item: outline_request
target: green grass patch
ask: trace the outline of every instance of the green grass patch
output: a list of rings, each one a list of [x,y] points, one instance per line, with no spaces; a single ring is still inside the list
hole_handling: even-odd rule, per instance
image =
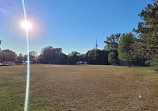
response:
[[[18,92],[15,88],[8,86],[1,86],[0,89],[0,111],[22,111],[23,109],[24,97],[23,97],[20,95],[19,90]]]
[[[132,75],[138,76],[151,75],[158,75],[158,73],[149,67],[133,67],[133,69],[132,69],[134,74]]]

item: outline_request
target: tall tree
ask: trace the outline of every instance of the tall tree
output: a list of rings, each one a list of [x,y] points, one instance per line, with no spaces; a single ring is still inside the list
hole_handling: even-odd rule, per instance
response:
[[[93,50],[89,50],[86,54],[86,59],[89,65],[90,64],[109,64],[108,59],[108,55],[109,51],[103,50],[96,49],[98,50],[94,49]]]
[[[2,50],[0,56],[0,60],[2,64],[8,63],[11,62],[15,62],[17,57],[17,54],[14,52],[8,49],[4,50]]]
[[[30,59],[31,63],[36,63],[37,61],[37,52],[33,51],[30,51],[29,56],[30,54]]]
[[[157,71],[158,71],[158,0],[152,0],[153,2],[153,4],[148,4],[148,6],[143,10],[142,11],[140,15],[139,13],[139,15],[143,21],[144,22],[139,22],[138,27],[138,29],[137,30],[133,29],[140,35],[139,37],[140,41],[139,39],[140,45],[139,50],[142,56],[147,59],[152,67]]]
[[[17,57],[17,61],[15,62],[19,63],[22,63],[24,61],[24,57],[22,53],[20,53]]]
[[[131,46],[134,42],[134,38],[135,39],[133,34],[131,33],[125,33],[127,34],[123,34],[120,40],[118,48],[118,57],[121,61],[125,61],[130,63],[131,62],[135,59],[135,57],[133,53],[132,54],[133,51],[131,50],[133,50]]]
[[[62,53],[62,49],[60,48],[53,48],[52,46],[48,46],[44,48],[43,48],[40,55],[39,54],[38,60],[40,63],[51,64],[65,64],[66,63],[66,59],[67,59],[66,55]]]
[[[108,55],[108,61],[111,63],[109,64],[116,65],[114,64],[119,64],[118,53],[118,51],[116,50],[111,51]]]
[[[156,55],[158,54],[158,1],[156,0],[152,0],[153,2],[153,6],[152,4],[148,4],[148,6],[144,9],[146,10],[142,10],[141,14],[139,14],[139,15],[143,21],[144,22],[139,22],[138,27],[138,29],[137,30],[133,29],[139,34],[139,37],[140,41],[139,39],[140,44],[139,51],[141,52],[142,56],[143,56],[148,59],[152,58]]]
[[[106,38],[106,41],[103,42],[106,43],[105,49],[108,50],[117,50],[118,49],[118,45],[120,38],[121,34],[112,34],[111,36]]]
[[[69,54],[68,53],[68,58],[69,64],[76,64],[79,60],[80,62],[80,56],[81,54],[79,52],[73,51]]]

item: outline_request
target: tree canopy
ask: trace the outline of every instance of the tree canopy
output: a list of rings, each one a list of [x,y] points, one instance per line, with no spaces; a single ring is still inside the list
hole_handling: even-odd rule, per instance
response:
[[[10,62],[15,61],[17,57],[17,54],[14,52],[8,49],[4,50],[3,49],[0,53],[0,61],[2,64]]]
[[[60,48],[53,48],[52,46],[48,46],[44,48],[43,48],[40,55],[39,54],[38,60],[40,63],[51,64],[58,64],[65,63],[68,61],[66,59],[68,58],[64,56],[66,55],[62,53],[62,49]],[[62,59],[65,58],[65,60]]]
[[[134,60],[135,58],[133,53],[132,52],[132,47],[131,46],[134,42],[134,35],[131,33],[125,33],[127,34],[123,34],[120,40],[119,46],[118,49],[118,57],[121,61],[125,61],[130,62]]]
[[[148,4],[148,6],[144,9],[146,10],[142,10],[142,11],[139,15],[143,21],[144,22],[139,22],[138,24],[138,28],[137,30],[133,29],[139,34],[139,39],[140,45],[139,49],[142,54],[145,58],[151,58],[155,56],[157,53],[158,55],[158,1],[156,0],[151,0],[155,3],[152,5],[153,4]]]
[[[106,38],[106,41],[103,42],[106,43],[105,49],[108,50],[117,50],[118,48],[118,46],[121,34],[117,33],[119,34],[113,34],[109,37]]]

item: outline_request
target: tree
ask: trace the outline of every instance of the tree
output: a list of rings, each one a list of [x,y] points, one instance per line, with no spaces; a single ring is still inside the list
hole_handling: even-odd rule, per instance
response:
[[[86,55],[84,54],[80,54],[79,57],[79,61],[86,61]]]
[[[139,22],[138,24],[138,28],[136,31],[134,28],[135,32],[137,32],[139,34],[140,44],[139,50],[145,58],[150,59],[154,57],[154,56],[158,54],[158,1],[156,0],[151,0],[155,3],[152,5],[153,4],[148,4],[148,6],[144,9],[146,10],[142,10],[141,14],[139,14],[139,15],[143,21],[144,22]]]
[[[133,51],[131,50],[133,50],[131,46],[134,42],[134,38],[135,39],[133,34],[131,33],[125,33],[127,34],[123,34],[120,40],[118,48],[118,58],[122,61],[126,61],[127,63],[131,63],[135,58],[134,54],[132,53]]]
[[[14,62],[16,61],[17,55],[16,53],[8,49],[4,50],[2,50],[0,56],[0,60],[2,64]]]
[[[42,63],[51,64],[53,64],[55,59],[54,54],[54,48],[52,46],[48,46],[44,48],[43,48],[41,52],[41,59]]]
[[[57,63],[62,64],[67,64],[68,62],[68,56],[65,54],[63,53],[59,56],[58,57],[59,62]]]
[[[138,38],[134,38],[134,41],[131,45],[131,54],[135,57],[135,61],[133,61],[133,64],[136,65],[145,65],[146,58],[145,60],[145,58],[142,54],[139,49],[140,47],[140,40]]]
[[[37,61],[37,52],[33,51],[30,51],[29,56],[30,54],[30,59],[31,63],[36,63]]]
[[[118,45],[120,38],[121,34],[112,34],[111,36],[106,38],[106,41],[103,42],[106,43],[105,49],[108,50],[117,50],[118,49]]]
[[[108,55],[108,60],[112,65],[117,64],[119,64],[118,54],[117,50],[113,50],[115,51],[111,51]]]
[[[157,63],[158,47],[158,0],[152,0],[153,2],[153,4],[148,4],[148,6],[143,10],[142,11],[140,15],[139,13],[139,15],[143,21],[144,22],[139,22],[138,24],[138,28],[137,30],[133,29],[139,34],[139,39],[140,45],[139,50],[141,54],[141,56],[145,58],[148,62],[149,63],[151,63],[150,66],[151,64],[154,68]],[[151,62],[150,61],[151,59]]]
[[[94,50],[89,50],[86,54],[86,59],[88,64],[96,64],[97,61],[96,60],[97,58],[96,49],[92,49]]]
[[[62,53],[62,49],[60,48],[53,48],[52,46],[48,46],[44,48],[43,48],[41,52],[41,53],[38,58],[38,62],[46,64],[66,64],[67,63],[67,59],[66,55]]]
[[[69,54],[68,55],[68,60],[69,64],[76,64],[79,60],[80,62],[80,53],[75,51],[73,51]]]
[[[24,61],[24,57],[23,54],[20,53],[17,57],[17,61],[15,62],[19,63],[22,63]]]
[[[89,50],[86,54],[86,60],[88,64],[109,64],[108,59],[108,55],[109,51],[102,50],[96,49],[98,50],[94,49],[93,50]]]
[[[158,72],[158,55],[157,55],[150,60],[150,64],[153,68],[154,70]]]

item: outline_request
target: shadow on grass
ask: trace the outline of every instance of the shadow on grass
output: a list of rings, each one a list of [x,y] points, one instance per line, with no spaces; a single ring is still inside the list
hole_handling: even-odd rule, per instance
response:
[[[0,65],[1,66],[12,66],[7,64],[5,65]]]

